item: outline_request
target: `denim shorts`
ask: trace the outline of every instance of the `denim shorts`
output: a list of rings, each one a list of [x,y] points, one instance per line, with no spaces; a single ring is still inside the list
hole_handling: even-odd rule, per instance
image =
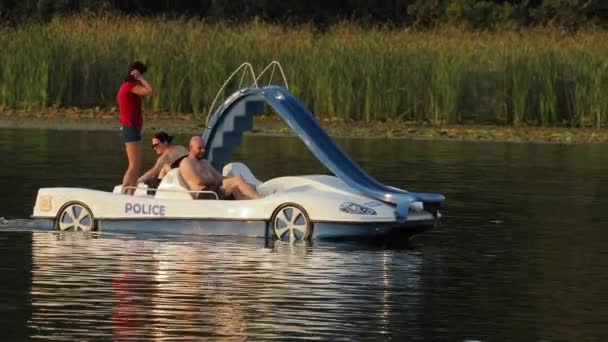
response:
[[[120,129],[121,131],[121,135],[125,143],[140,142],[142,139],[141,135],[141,131],[139,128],[126,126],[125,125],[121,125]]]

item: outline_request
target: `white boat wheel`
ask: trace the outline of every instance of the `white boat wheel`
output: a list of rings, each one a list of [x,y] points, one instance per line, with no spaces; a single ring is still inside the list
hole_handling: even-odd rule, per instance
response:
[[[273,230],[277,239],[293,241],[298,240],[306,240],[310,238],[311,232],[311,222],[305,210],[299,206],[294,204],[285,204],[276,210],[272,220]]]
[[[91,212],[87,207],[82,204],[76,203],[71,203],[63,208],[57,218],[56,224],[56,228],[62,231],[83,231],[87,232],[93,230],[95,221]]]

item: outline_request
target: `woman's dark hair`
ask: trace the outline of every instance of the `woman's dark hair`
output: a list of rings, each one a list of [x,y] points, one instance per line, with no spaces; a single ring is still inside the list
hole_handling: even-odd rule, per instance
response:
[[[124,81],[131,82],[136,82],[132,75],[131,77],[131,72],[134,70],[138,70],[140,74],[144,75],[147,70],[147,67],[143,62],[139,61],[134,61],[129,67],[129,69],[128,74]]]
[[[154,134],[154,138],[159,140],[161,143],[165,143],[169,144],[172,142],[173,138],[173,136],[168,135],[166,132],[162,131],[161,131]]]

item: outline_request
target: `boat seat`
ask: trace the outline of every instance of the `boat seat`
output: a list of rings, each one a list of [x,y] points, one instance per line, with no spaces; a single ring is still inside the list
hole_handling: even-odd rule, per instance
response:
[[[188,191],[188,189],[179,172],[179,168],[172,169],[165,175],[160,183],[156,192],[155,198],[162,199],[193,199],[192,195]]]
[[[256,187],[263,183],[256,178],[248,167],[244,163],[238,162],[233,162],[228,164],[224,167],[222,171],[222,175],[228,177],[233,177],[238,175],[242,176],[247,183],[251,184]]]

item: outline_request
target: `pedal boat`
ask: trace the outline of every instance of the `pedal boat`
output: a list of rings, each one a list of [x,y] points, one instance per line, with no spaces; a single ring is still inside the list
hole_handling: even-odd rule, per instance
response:
[[[202,136],[206,144],[207,159],[226,176],[241,175],[248,183],[253,184],[263,197],[255,200],[194,200],[195,193],[187,189],[177,169],[171,170],[162,180],[157,190],[150,191],[144,183],[138,185],[133,196],[122,194],[122,186],[116,186],[112,192],[91,189],[59,187],[38,189],[32,218],[49,221],[51,229],[66,231],[92,231],[130,233],[144,232],[149,233],[210,235],[242,235],[284,240],[296,240],[398,236],[409,236],[435,226],[441,218],[440,208],[445,199],[441,194],[411,192],[382,184],[368,175],[344,153],[301,102],[288,90],[287,86],[271,85],[259,87],[255,81],[252,86],[242,88],[227,98],[209,119]],[[243,133],[252,128],[254,117],[263,113],[266,106],[270,106],[292,129],[318,159],[334,175],[300,175],[275,178],[261,182],[244,163],[232,162],[232,150],[241,144]],[[241,65],[251,69],[249,63]]]

